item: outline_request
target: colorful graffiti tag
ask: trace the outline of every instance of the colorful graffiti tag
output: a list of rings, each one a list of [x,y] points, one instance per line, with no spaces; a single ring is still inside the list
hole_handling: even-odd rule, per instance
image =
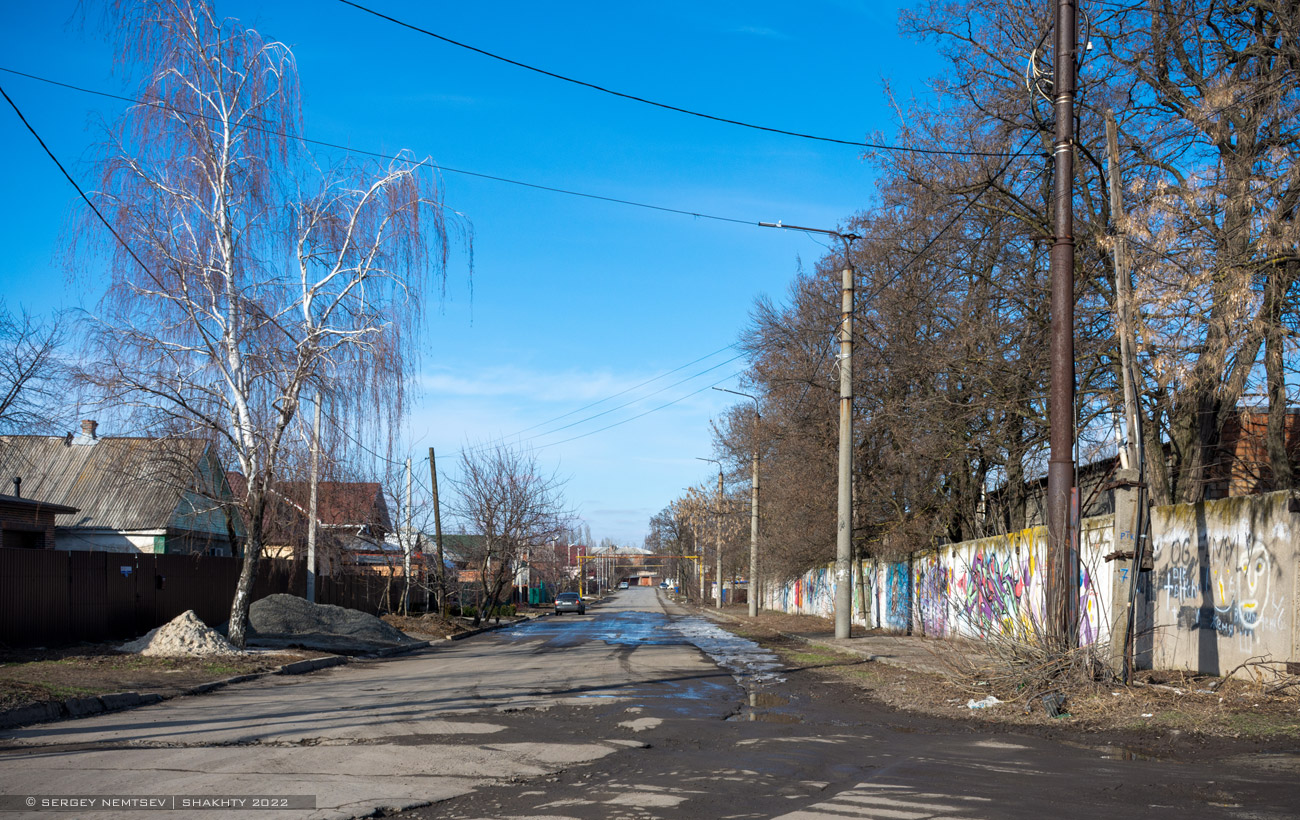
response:
[[[914,583],[918,622],[922,634],[927,636],[942,637],[949,635],[948,611],[949,597],[949,588],[952,574],[951,568],[942,564],[936,556],[928,556],[916,561],[914,565],[915,578]]]

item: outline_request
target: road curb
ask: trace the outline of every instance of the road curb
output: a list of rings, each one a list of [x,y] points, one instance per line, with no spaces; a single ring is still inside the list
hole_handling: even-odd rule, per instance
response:
[[[174,695],[166,696],[156,693],[121,692],[37,703],[0,712],[0,730],[35,724],[87,717],[110,712],[125,711],[161,702],[176,697],[206,694],[230,685],[255,680],[274,675],[298,675],[347,663],[349,659],[345,656],[331,655],[289,663],[264,672],[244,674],[198,684]]]

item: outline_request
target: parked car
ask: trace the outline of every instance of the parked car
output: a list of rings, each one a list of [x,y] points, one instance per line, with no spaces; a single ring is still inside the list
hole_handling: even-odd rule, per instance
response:
[[[623,581],[619,583],[618,588],[621,590],[630,588],[628,582]]]
[[[554,608],[554,614],[558,616],[566,612],[575,612],[580,615],[585,614],[585,606],[578,593],[570,592],[557,594],[555,601]]]

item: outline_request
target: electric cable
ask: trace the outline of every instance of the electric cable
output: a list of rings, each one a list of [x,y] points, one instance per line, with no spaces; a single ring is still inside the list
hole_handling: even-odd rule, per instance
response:
[[[563,188],[438,164],[430,158],[417,162],[410,156],[352,147],[341,144],[293,134],[256,125],[244,124],[244,128],[254,131],[346,153],[382,159],[410,162],[414,167],[428,167],[432,170],[487,180],[554,193],[701,219],[758,227],[759,220],[728,217]],[[0,66],[2,72],[77,92],[149,107],[210,121],[218,119],[213,115],[182,109],[156,101],[151,101],[83,87],[6,67]],[[879,240],[903,238],[899,237],[875,237]]]
[[[512,59],[453,39],[362,5],[351,0],[338,0],[343,4],[396,25],[443,42],[538,74],[631,101],[712,121],[760,131],[816,141],[877,150],[938,155],[1003,157],[1006,153],[932,149],[882,144],[820,136],[746,122],[697,111],[614,90],[597,84],[560,74]]]
[[[23,124],[36,140],[49,158],[53,161],[65,178],[74,188],[82,199],[90,208],[95,215],[112,234],[117,241],[147,275],[152,276],[152,272],[136,254],[125,240],[99,210],[29,122],[16,104],[0,85],[0,93],[13,109]]]
[[[567,439],[538,446],[538,450],[578,440],[622,425],[667,408],[679,402],[717,386],[741,375],[744,371],[737,371],[720,380],[652,409],[601,428],[578,435]]]
[[[659,380],[735,347],[735,342],[671,370],[571,411],[523,429],[509,435],[505,438],[513,438],[522,434],[594,407]]]

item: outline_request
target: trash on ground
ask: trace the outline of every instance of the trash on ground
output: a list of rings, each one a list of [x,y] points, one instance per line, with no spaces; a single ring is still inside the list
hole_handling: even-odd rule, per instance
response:
[[[967,708],[972,709],[980,709],[992,707],[1004,702],[991,695],[980,700],[970,699],[967,704]]]
[[[1064,706],[1066,701],[1065,693],[1055,692],[1044,695],[1041,700],[1047,715],[1054,718],[1060,717],[1065,714]]]

